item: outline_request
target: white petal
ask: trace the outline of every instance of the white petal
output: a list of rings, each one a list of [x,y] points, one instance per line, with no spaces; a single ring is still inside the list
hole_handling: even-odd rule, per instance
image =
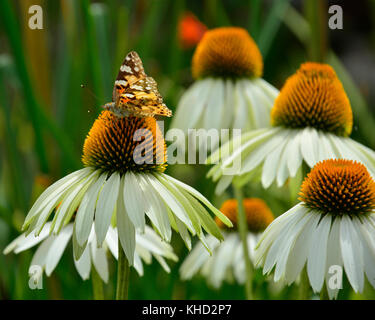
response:
[[[288,167],[290,174],[291,177],[295,177],[296,174],[302,163],[302,156],[300,146],[302,134],[303,133],[299,131],[301,130],[292,130],[296,133],[295,134],[294,138],[291,138],[288,144],[287,148],[289,153],[288,162]]]
[[[343,259],[345,271],[348,277],[349,281],[355,292],[362,292],[364,283],[363,264],[362,248],[359,242],[358,236],[350,218],[348,216],[344,215],[341,220],[340,239],[342,259]]]
[[[30,210],[24,222],[23,229],[30,224],[31,220],[44,208],[51,203],[53,199],[57,198],[67,190],[67,188],[84,177],[89,175],[93,169],[90,168],[85,168],[74,172],[61,179],[53,184],[44,191],[34,204]]]
[[[183,222],[177,217],[175,217],[176,222],[178,230],[179,233],[185,244],[189,251],[190,249],[191,251],[191,239],[188,231]]]
[[[140,183],[138,178],[135,174],[129,171],[125,174],[124,187],[124,199],[125,207],[130,219],[134,225],[136,229],[140,229],[143,233],[145,225],[145,211],[147,210],[144,199],[144,195],[140,186]]]
[[[190,279],[193,275],[197,273],[198,271],[207,260],[210,256],[205,248],[202,243],[198,242],[197,244],[190,253],[184,261],[181,266],[179,272],[180,270],[181,279],[185,280]],[[207,241],[211,248],[215,248],[220,242],[216,238],[212,236],[208,236]]]
[[[76,184],[72,185],[74,186],[70,186],[63,192],[55,195],[55,197],[51,199],[51,202],[46,205],[43,209],[38,216],[35,217],[31,223],[26,233],[27,234],[31,232],[33,232],[36,236],[40,233],[43,228],[43,226],[46,222],[52,212],[56,207],[62,200],[66,194],[67,194],[76,188]],[[53,224],[52,227],[53,229]]]
[[[95,209],[99,193],[105,182],[107,175],[102,173],[94,184],[90,186],[82,200],[77,212],[75,223],[75,230],[77,242],[82,246],[87,240],[91,231],[94,217]]]
[[[171,194],[167,188],[156,178],[152,175],[145,175],[145,176],[156,192],[160,193],[159,194],[166,204],[177,217],[188,227],[191,232],[193,232],[194,228],[190,219],[184,208],[180,202],[175,198],[173,194]]]
[[[263,160],[266,157],[275,150],[276,146],[277,147],[283,142],[286,135],[285,134],[280,132],[280,134],[278,134],[272,137],[267,141],[263,143],[250,154],[243,162],[243,164],[241,170],[242,173],[248,172],[252,170],[258,166]]]
[[[328,240],[327,256],[326,273],[325,277],[326,279],[326,286],[328,293],[330,299],[336,298],[338,294],[339,289],[332,288],[329,282],[332,275],[329,272],[332,265],[343,267],[343,264],[341,256],[340,243],[340,228],[341,222],[340,224],[341,219],[340,217],[336,217],[332,224],[332,225]],[[344,279],[336,279],[341,281]]]
[[[303,130],[301,138],[301,152],[303,157],[306,162],[311,168],[315,165],[317,161],[316,156],[318,153],[318,147],[319,139],[316,130],[308,127]]]
[[[145,182],[144,187],[145,185],[145,190],[144,201],[147,201],[149,203],[147,212],[145,212],[158,231],[162,238],[169,242],[170,241],[172,232],[166,207],[163,201],[160,197],[158,193],[154,191],[153,187]]]
[[[357,219],[353,219],[354,224],[355,222],[356,227],[359,232],[360,242],[362,243],[364,264],[364,270],[366,274],[367,278],[371,285],[375,288],[375,244],[374,227],[370,226],[367,218],[364,218],[362,223]]]
[[[103,248],[98,248],[97,246],[97,242],[93,241],[90,246],[91,248],[92,261],[95,268],[102,280],[107,284],[109,276],[108,271],[108,263],[106,255],[106,250]]]
[[[25,234],[23,234],[18,237],[14,240],[5,248],[4,253],[5,254],[7,254],[13,250],[16,254],[20,252],[24,251],[38,244],[45,239],[49,235],[50,231],[51,222],[47,222],[44,226],[39,236],[35,236],[34,233],[32,233],[25,237]]]
[[[326,133],[324,132],[319,131],[318,133],[319,137],[319,159],[316,159],[320,161],[328,159],[332,159],[337,158],[335,154],[334,149]]]
[[[164,270],[165,271],[168,273],[170,273],[170,269],[164,258],[160,256],[156,255],[155,254],[155,259],[157,260]]]
[[[105,242],[107,245],[112,254],[115,258],[117,261],[118,257],[118,238],[117,229],[116,229],[111,226],[110,226],[108,230]]]
[[[221,147],[212,152],[212,154],[207,158],[206,163],[209,164],[217,164],[224,159],[231,155],[234,148],[234,146],[240,146],[253,138],[262,134],[269,131],[268,127],[267,129],[262,129],[254,130],[244,133],[235,137],[221,145]]]
[[[341,158],[343,158],[351,160],[361,161],[361,159],[357,156],[355,152],[354,152],[346,145],[345,140],[332,134],[329,135],[329,136],[332,143],[335,147],[339,154]]]
[[[289,224],[296,219],[300,219],[302,216],[306,214],[306,208],[300,203],[293,207],[285,213],[276,218],[266,229],[262,234],[258,243],[255,249],[254,262],[255,265],[259,265],[264,263],[264,259],[268,251],[274,240],[285,226]]]
[[[215,194],[218,195],[222,194],[229,186],[231,183],[233,179],[233,176],[227,175],[226,176],[222,176],[218,182],[215,189]]]
[[[144,247],[137,245],[136,244],[135,253],[139,255],[142,260],[147,264],[151,264],[152,262],[152,256],[151,252],[144,248]]]
[[[62,227],[64,223],[71,219],[70,218],[79,205],[81,201],[83,196],[86,192],[89,186],[95,182],[97,178],[98,172],[94,170],[87,178],[83,179],[76,184],[74,188],[67,192],[57,210],[52,223],[53,232],[58,233]]]
[[[310,245],[312,237],[315,231],[320,218],[319,214],[311,213],[307,215],[309,216],[309,220],[301,231],[299,235],[295,240],[295,245],[291,248],[286,267],[285,279],[288,285],[295,281],[297,277],[300,273],[304,266],[308,255],[308,249]]]
[[[252,138],[244,143],[241,144],[241,146],[233,150],[233,152],[226,158],[224,160],[221,166],[223,168],[228,167],[234,162],[235,162],[238,157],[244,159],[258,146],[263,143],[267,141],[273,136],[280,132],[283,129],[277,128],[268,128],[266,129],[261,129],[258,131],[260,135],[256,135]],[[244,168],[241,168],[241,174],[245,173]]]
[[[130,265],[133,265],[134,260],[135,242],[135,230],[134,226],[129,218],[124,205],[123,192],[120,192],[117,202],[117,211],[116,211],[118,235],[120,240],[121,245],[124,251]],[[121,190],[124,184],[123,185],[124,176],[121,182]]]
[[[269,187],[272,183],[274,180],[276,176],[281,154],[283,153],[285,146],[288,141],[288,137],[285,137],[280,143],[272,152],[268,154],[265,160],[262,171],[262,184],[265,189]]]
[[[233,107],[234,115],[233,128],[243,129],[247,129],[254,128],[254,115],[248,111],[251,111],[247,107],[247,103],[245,95],[242,89],[241,81],[237,80],[234,83],[234,98],[235,103]]]
[[[285,238],[290,236],[294,237],[296,236],[293,232],[293,228],[306,214],[307,209],[302,207],[300,210],[296,211],[290,219],[288,223],[285,227],[278,227],[278,232],[272,240],[272,244],[269,249],[265,262],[263,270],[263,273],[269,273],[272,269],[274,265],[278,262],[277,260],[280,255],[280,250],[283,250],[282,245]]]
[[[134,267],[138,273],[140,275],[138,276],[143,276],[144,272],[143,265],[141,260],[138,254],[136,253],[138,252],[135,252],[134,259]]]
[[[307,270],[311,285],[315,293],[316,292],[320,292],[323,285],[326,267],[326,263],[328,242],[328,238],[331,225],[331,215],[325,215],[321,221],[312,235],[309,248],[307,266]]]
[[[45,268],[46,261],[50,248],[53,244],[56,238],[56,236],[49,236],[46,240],[42,242],[42,243],[37,249],[34,255],[30,264],[30,268],[36,265],[41,266],[39,267]]]
[[[279,94],[279,90],[263,79],[261,78],[257,78],[253,80],[256,85],[262,88],[264,93],[268,96],[271,101],[274,101]]]
[[[235,103],[234,90],[234,81],[236,80],[228,79],[225,81],[224,90],[224,110],[225,116],[222,116],[220,129],[221,128],[232,128],[233,126],[232,124],[234,120],[234,107]]]
[[[254,81],[250,80],[242,80],[243,90],[247,96],[249,104],[250,109],[251,109],[254,116],[254,128],[259,128],[266,127],[270,126],[270,111],[273,103],[263,92],[261,88],[254,84]]]
[[[111,220],[115,207],[119,192],[120,182],[120,175],[115,172],[108,179],[105,183],[100,193],[96,208],[95,219],[95,230],[97,238],[98,244],[101,245],[105,239],[108,228],[110,224]]]
[[[90,275],[91,268],[91,264],[90,251],[89,246],[87,246],[80,258],[81,259],[77,260],[73,259],[77,270],[82,279],[85,280],[89,279]]]
[[[213,264],[212,273],[211,272],[210,282],[216,286],[219,286],[223,281],[228,268],[232,262],[235,251],[235,245],[237,242],[236,240],[237,238],[235,234],[233,234],[226,237],[225,241],[221,243],[219,247],[216,248],[214,253],[215,257],[216,263]]]
[[[289,174],[288,166],[289,158],[292,157],[297,157],[293,154],[291,154],[291,152],[293,148],[292,144],[294,143],[295,137],[297,135],[295,131],[293,130],[292,130],[282,153],[277,170],[277,183],[278,187],[284,186],[283,185]]]
[[[55,238],[48,251],[48,253],[46,259],[46,275],[49,276],[55,268],[57,265],[72,235],[73,229],[73,224],[69,224],[60,231],[60,232]]]
[[[173,253],[173,249],[172,248],[168,243],[164,241],[157,235],[153,229],[147,226],[144,234],[141,234],[137,233],[136,235],[136,239],[137,245],[144,247],[145,249],[150,251],[154,254],[166,257],[171,259],[176,260],[178,259],[176,255]]]
[[[232,225],[230,221],[221,211],[216,208],[199,192],[190,186],[172,177],[165,174],[159,174],[163,179],[167,180],[171,183],[172,183],[178,187],[183,189],[201,202],[217,216],[219,217],[221,221],[225,223],[228,227]]]
[[[289,225],[288,228],[283,231],[283,236],[278,237],[277,242],[281,242],[279,243],[280,248],[277,253],[275,260],[276,260],[276,266],[274,278],[275,283],[281,279],[281,278],[285,276],[286,270],[286,266],[288,262],[288,259],[291,253],[292,248],[297,238],[303,231],[306,225],[310,223],[311,214],[307,213],[299,220],[293,225]],[[269,253],[271,255],[271,249]]]
[[[234,251],[234,255],[232,263],[234,272],[234,275],[236,279],[239,284],[244,284],[246,279],[246,274],[245,263],[243,257],[243,248],[240,240],[238,236],[237,238],[237,245],[235,250]]]
[[[215,128],[216,129],[221,129],[220,126],[221,120],[225,115],[223,114],[224,110],[224,80],[220,79],[216,79],[211,89],[210,96],[205,107],[204,116],[204,128],[207,129]]]
[[[179,103],[175,117],[171,127],[174,128],[179,128],[185,131],[191,128],[196,127],[201,116],[205,108],[206,103],[210,94],[214,81],[212,78],[207,78],[209,79],[200,80],[194,83],[184,94]]]

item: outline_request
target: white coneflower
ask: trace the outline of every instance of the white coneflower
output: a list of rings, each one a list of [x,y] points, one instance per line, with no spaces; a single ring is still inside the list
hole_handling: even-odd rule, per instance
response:
[[[329,65],[314,63],[306,63],[301,65],[300,69],[287,80],[275,102],[271,115],[272,128],[260,129],[247,132],[240,137],[240,146],[233,151],[225,146],[213,153],[208,161],[212,163],[220,162],[213,167],[209,174],[215,181],[221,178],[219,191],[225,189],[235,176],[231,175],[222,176],[225,169],[241,159],[241,167],[236,174],[243,184],[250,180],[261,180],[262,184],[267,189],[275,180],[278,186],[282,186],[288,177],[295,177],[303,161],[311,168],[319,161],[331,158],[344,158],[364,162],[371,174],[375,174],[375,152],[355,141],[349,138],[353,124],[353,118],[351,106],[346,94],[335,72]]]
[[[73,233],[76,240],[75,253],[76,259],[84,251],[93,225],[98,246],[102,246],[112,221],[117,227],[120,245],[119,252],[119,269],[129,270],[128,265],[133,265],[136,243],[136,229],[144,233],[147,216],[156,232],[166,241],[171,241],[172,227],[179,233],[189,249],[191,245],[189,233],[196,235],[206,244],[204,230],[222,240],[220,232],[209,212],[219,216],[226,224],[231,225],[230,221],[203,196],[193,188],[163,173],[166,167],[166,145],[155,118],[149,117],[142,118],[131,116],[119,118],[109,111],[103,111],[93,125],[84,144],[82,160],[86,168],[74,172],[58,181],[45,190],[37,200],[26,217],[23,228],[29,233],[39,234],[54,211],[51,227],[51,233],[58,234],[62,228],[70,222],[74,212],[77,210]],[[126,297],[124,291],[117,297]],[[119,277],[121,284],[125,283]]]
[[[232,198],[224,202],[220,210],[232,221],[234,228],[230,229],[226,228],[218,219],[217,223],[223,230],[225,240],[221,245],[216,238],[209,236],[207,240],[214,249],[211,257],[202,244],[198,243],[185,260],[181,266],[180,271],[181,278],[185,280],[189,279],[199,272],[206,278],[208,283],[216,288],[220,287],[224,280],[231,282],[235,279],[240,284],[245,284],[246,276],[244,253],[239,233],[237,229],[238,219],[238,214],[237,201]],[[255,198],[248,198],[243,200],[243,204],[245,211],[248,231],[247,236],[249,258],[253,261],[254,253],[254,249],[260,237],[261,233],[273,220],[273,214],[263,200]]]
[[[337,297],[341,279],[336,279],[330,283],[332,275],[331,266],[343,268],[351,285],[355,292],[362,292],[364,284],[364,275],[375,289],[375,182],[364,165],[354,161],[339,159],[330,159],[318,163],[306,177],[301,187],[300,198],[301,202],[277,218],[264,232],[256,248],[255,257],[256,264],[263,266],[263,273],[269,273],[274,270],[274,281],[284,280],[288,285],[294,282],[305,266],[311,286],[314,292],[321,292],[325,280],[330,299]]]
[[[196,49],[192,63],[192,73],[196,81],[183,95],[178,105],[175,117],[172,124],[172,128],[179,128],[188,133],[188,129],[209,129],[236,128],[245,130],[269,126],[270,120],[269,114],[275,98],[278,94],[278,90],[261,78],[263,71],[263,63],[261,54],[255,42],[245,29],[236,27],[224,27],[206,31]]]
[[[22,234],[11,242],[4,250],[4,254],[8,254],[12,251],[17,254],[40,244],[34,255],[30,264],[29,273],[33,274],[33,282],[38,283],[44,271],[48,277],[50,276],[58,264],[73,234],[73,223],[64,226],[58,235],[51,235],[51,222],[47,222],[41,231],[39,236]],[[90,277],[90,273],[93,265],[103,281],[107,283],[109,277],[107,257],[106,255],[108,249],[117,260],[118,256],[118,236],[116,228],[110,226],[107,234],[102,246],[98,248],[94,227],[92,227],[86,246],[79,259],[73,258],[77,270],[82,279],[86,280]],[[161,239],[152,228],[146,226],[144,233],[137,232],[136,237],[136,247],[134,255],[134,267],[141,277],[143,274],[143,266],[142,259],[145,263],[150,264],[153,256],[159,262],[166,272],[171,272],[164,258],[170,259],[174,261],[178,260],[177,256],[173,253],[172,247]],[[73,247],[76,241],[73,240]],[[35,269],[37,265],[39,269]]]
[[[84,144],[83,161],[85,168],[72,173],[50,186],[37,200],[26,217],[23,228],[38,235],[56,207],[51,227],[53,233],[58,234],[62,227],[70,221],[76,209],[75,232],[78,246],[84,248],[94,223],[98,246],[103,243],[112,219],[115,219],[121,243],[129,263],[133,264],[135,244],[135,228],[144,231],[146,223],[145,215],[149,218],[155,229],[165,241],[171,241],[171,226],[175,228],[189,247],[190,243],[189,231],[205,242],[203,229],[221,239],[220,233],[206,208],[223,219],[230,225],[230,221],[202,195],[197,191],[189,186],[163,173],[166,167],[166,148],[164,140],[154,118],[146,118],[128,117],[118,118],[109,111],[103,111],[92,127]],[[141,130],[144,139],[137,139],[138,130]],[[139,164],[142,153],[145,158],[143,164]],[[143,153],[139,151],[142,143]]]

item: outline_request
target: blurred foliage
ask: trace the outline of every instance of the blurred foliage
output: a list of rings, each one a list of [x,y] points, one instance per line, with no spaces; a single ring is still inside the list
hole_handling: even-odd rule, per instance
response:
[[[355,123],[353,138],[371,147],[375,147],[374,120],[369,91],[355,83],[362,73],[352,74],[349,69],[352,60],[341,61],[341,57],[357,49],[350,41],[345,41],[345,37],[360,37],[362,45],[373,54],[375,34],[373,26],[375,15],[373,1],[363,1],[363,7],[354,5],[347,1],[340,1],[344,11],[344,30],[329,30],[327,24],[328,1],[248,0],[211,0],[197,1],[175,0],[114,0],[104,1],[0,0],[0,252],[20,231],[20,227],[30,205],[47,185],[81,166],[80,160],[83,141],[102,105],[111,99],[113,82],[123,58],[128,51],[135,49],[142,57],[147,73],[155,77],[167,105],[174,111],[181,93],[192,83],[190,68],[193,49],[183,50],[177,37],[179,19],[186,11],[190,11],[209,28],[231,25],[241,26],[249,30],[260,47],[265,63],[265,79],[280,88],[287,77],[296,70],[301,62],[308,60],[326,61],[334,67],[345,86],[353,107]],[[28,268],[32,255],[32,250],[16,255],[0,256],[0,299],[92,299],[91,282],[80,279],[72,261],[72,249],[68,248],[51,278],[44,277],[45,290],[32,291],[28,287]],[[179,237],[173,236],[173,245],[181,261],[172,265],[172,274],[166,274],[156,262],[146,267],[144,277],[140,278],[132,271],[129,298],[148,299],[244,299],[244,288],[234,284],[226,284],[219,290],[211,289],[200,276],[186,283],[179,280],[178,267],[188,252]],[[168,168],[168,173],[192,185],[220,206],[224,199],[233,196],[231,190],[219,198],[214,196],[214,184],[204,178],[207,168],[203,166],[177,166]],[[279,215],[296,202],[295,196],[291,197],[287,188],[264,191],[256,184],[245,189],[246,196],[256,196],[265,199],[275,214]],[[291,299],[294,295],[294,286],[280,290],[272,288],[257,272],[254,285],[257,298],[274,299]],[[31,30],[28,26],[28,8],[33,4],[38,4],[43,8],[44,30]],[[113,298],[116,272],[115,262],[110,258],[111,281],[105,286],[106,298]],[[358,29],[357,24],[365,21],[371,27],[367,30]],[[355,295],[350,298],[374,297],[371,291],[360,296]],[[345,288],[340,298],[349,298],[349,291]],[[374,67],[374,61],[370,61],[367,71]],[[361,51],[357,51],[356,60],[361,60]]]

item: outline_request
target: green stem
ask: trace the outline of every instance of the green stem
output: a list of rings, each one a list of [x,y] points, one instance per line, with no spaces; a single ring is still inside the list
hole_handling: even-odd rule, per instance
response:
[[[91,277],[92,282],[93,296],[94,300],[104,300],[104,289],[103,282],[95,268],[93,264],[92,266]]]
[[[258,39],[260,27],[261,7],[261,0],[250,0],[250,20],[249,27],[251,36],[253,37],[256,42]]]
[[[253,299],[252,285],[252,281],[254,270],[252,263],[250,260],[249,255],[247,239],[247,225],[245,213],[243,205],[243,195],[242,191],[240,187],[234,186],[234,190],[238,205],[238,227],[243,248],[243,252],[245,261],[246,279],[245,286],[246,293],[246,297],[249,301]]]
[[[306,267],[304,267],[301,273],[300,278],[299,293],[298,291],[299,296],[299,300],[309,300],[310,298],[310,288],[308,276]]]
[[[118,268],[117,281],[116,300],[127,300],[128,298],[129,277],[130,273],[130,268],[129,263],[126,257],[123,249],[119,239],[118,246]]]
[[[326,0],[307,0],[304,4],[306,17],[310,25],[311,31],[311,39],[309,42],[310,59],[314,61],[321,62],[325,61],[326,54],[327,50],[327,11],[327,7]]]

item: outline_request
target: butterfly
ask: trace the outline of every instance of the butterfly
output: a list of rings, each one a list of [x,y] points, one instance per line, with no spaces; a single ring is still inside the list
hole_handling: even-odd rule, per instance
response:
[[[146,75],[142,62],[139,56],[135,51],[131,51],[125,58],[120,68],[119,72],[115,81],[112,98],[112,102],[104,105],[104,108],[111,111],[119,117],[131,115],[139,117],[152,117],[156,115],[171,117],[173,112],[163,103],[163,99],[158,90],[156,81],[153,78]]]

